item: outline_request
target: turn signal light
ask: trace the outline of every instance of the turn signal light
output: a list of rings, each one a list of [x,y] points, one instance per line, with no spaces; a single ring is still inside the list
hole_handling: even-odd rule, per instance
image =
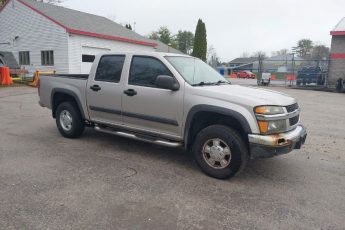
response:
[[[266,121],[258,121],[259,128],[261,133],[267,133],[268,131],[268,122]]]

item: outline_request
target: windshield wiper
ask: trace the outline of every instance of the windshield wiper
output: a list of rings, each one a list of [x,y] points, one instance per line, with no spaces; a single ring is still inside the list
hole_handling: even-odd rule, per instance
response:
[[[223,81],[221,80],[217,82],[205,82],[203,81],[196,84],[192,84],[192,86],[207,86],[214,85],[227,84],[231,84],[231,83],[227,81]]]
[[[217,85],[222,84],[231,84],[231,82],[227,81],[223,81],[221,80],[217,82]]]

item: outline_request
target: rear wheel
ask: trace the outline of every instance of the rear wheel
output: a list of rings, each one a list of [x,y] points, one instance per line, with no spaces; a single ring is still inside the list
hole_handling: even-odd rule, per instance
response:
[[[232,177],[242,170],[245,166],[248,160],[248,151],[246,146],[240,135],[234,130],[226,126],[220,125],[213,125],[204,129],[198,134],[194,143],[193,150],[194,157],[201,170],[208,175],[220,179],[224,179]]]
[[[81,136],[84,131],[85,127],[84,123],[77,106],[75,103],[71,102],[63,102],[57,107],[56,114],[56,122],[58,129],[62,136],[66,137],[67,138],[76,138],[80,136]]]

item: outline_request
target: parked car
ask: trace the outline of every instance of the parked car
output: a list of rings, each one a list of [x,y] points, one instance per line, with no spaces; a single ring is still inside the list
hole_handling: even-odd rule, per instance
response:
[[[262,73],[262,77],[261,78],[258,82],[258,85],[265,86],[269,86],[271,79],[271,73]]]
[[[197,163],[206,174],[220,179],[232,177],[244,168],[249,158],[270,157],[287,153],[302,146],[306,139],[306,130],[300,123],[299,117],[300,109],[295,99],[283,94],[270,91],[234,85],[227,81],[211,67],[199,59],[190,56],[155,52],[125,52],[97,55],[89,75],[41,75],[39,89],[40,105],[51,109],[61,135],[67,138],[76,138],[82,135],[86,126],[100,132],[107,133],[169,147],[181,147],[188,151],[192,151]]]
[[[248,78],[252,79],[255,79],[256,77],[257,76],[253,73],[249,71],[240,71],[242,72],[237,72],[237,78],[245,78],[250,79]]]
[[[298,71],[298,73],[296,83],[298,85],[302,85],[311,84],[313,83],[317,85],[324,85],[326,76],[326,71],[324,71],[319,67],[303,67],[302,69]]]

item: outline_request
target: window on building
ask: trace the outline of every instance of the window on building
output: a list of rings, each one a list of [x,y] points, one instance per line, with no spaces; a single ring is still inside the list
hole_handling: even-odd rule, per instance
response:
[[[47,51],[41,51],[41,64],[44,65],[50,66],[54,65],[54,52],[51,50]]]
[[[19,64],[22,65],[30,65],[30,55],[29,51],[20,51],[19,54]]]
[[[159,60],[155,58],[152,57],[134,56],[132,60],[129,78],[129,82],[127,82],[131,85],[137,85],[149,87],[156,87],[155,83],[157,76],[162,75],[166,75],[173,76],[169,69]]]
[[[84,62],[93,63],[95,58],[95,55],[89,55],[83,54],[82,57],[82,62]]]
[[[124,55],[107,55],[102,57],[98,64],[98,66],[95,79],[97,81],[101,81],[118,83],[120,80],[124,63],[125,57]]]

